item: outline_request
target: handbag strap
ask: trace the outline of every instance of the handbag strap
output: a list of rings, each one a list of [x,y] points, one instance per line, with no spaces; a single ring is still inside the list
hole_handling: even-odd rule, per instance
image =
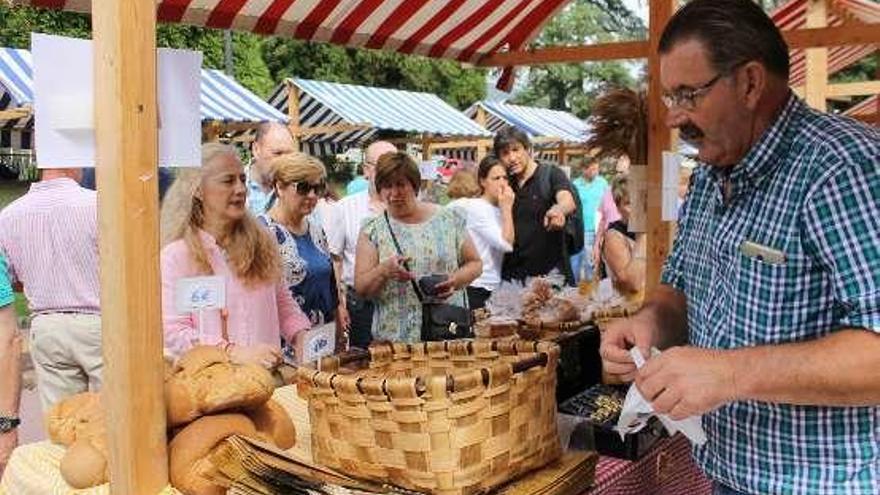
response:
[[[384,217],[392,240],[397,252],[401,257],[405,257],[391,225],[389,216],[387,210],[384,213]],[[414,279],[410,279],[411,284],[420,303],[424,303],[424,298],[422,293]],[[407,262],[404,259],[403,266],[407,271],[411,271]]]

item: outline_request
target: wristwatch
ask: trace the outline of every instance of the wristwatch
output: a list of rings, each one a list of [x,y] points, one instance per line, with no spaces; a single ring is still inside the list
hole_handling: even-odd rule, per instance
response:
[[[9,432],[18,427],[21,422],[20,418],[12,416],[0,416],[0,434]]]

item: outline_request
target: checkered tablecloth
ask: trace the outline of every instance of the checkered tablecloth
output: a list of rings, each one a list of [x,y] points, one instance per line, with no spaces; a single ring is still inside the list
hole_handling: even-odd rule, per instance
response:
[[[690,444],[684,436],[678,435],[671,438],[662,439],[639,461],[628,461],[604,456],[600,458],[596,470],[594,487],[584,495],[707,495],[712,493],[712,484],[695,465],[690,453]]]

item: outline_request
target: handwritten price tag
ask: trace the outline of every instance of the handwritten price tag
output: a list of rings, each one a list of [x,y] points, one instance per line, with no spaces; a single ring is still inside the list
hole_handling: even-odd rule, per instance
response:
[[[335,323],[331,322],[299,333],[296,337],[296,355],[298,364],[316,361],[322,357],[332,355],[335,350]]]
[[[177,281],[175,293],[175,308],[179,314],[187,314],[206,309],[223,309],[226,305],[225,282],[223,278],[218,276],[204,276],[183,278]]]

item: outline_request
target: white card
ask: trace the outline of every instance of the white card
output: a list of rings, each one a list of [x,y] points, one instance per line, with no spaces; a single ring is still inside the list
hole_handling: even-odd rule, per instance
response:
[[[94,66],[92,41],[32,33],[35,131],[35,142],[38,168],[95,167],[95,123]],[[158,53],[157,76],[159,127],[159,166],[200,166],[201,125],[200,116],[201,53],[181,50],[159,49]],[[112,95],[101,95],[108,99]]]
[[[225,280],[219,276],[201,276],[199,277],[188,277],[179,279],[176,283],[175,290],[175,307],[178,313],[182,315],[208,309],[221,309],[226,307]]]
[[[674,221],[678,219],[678,201],[679,203],[678,190],[679,180],[682,158],[681,154],[664,151],[662,157],[663,168],[662,189],[662,221]]]

